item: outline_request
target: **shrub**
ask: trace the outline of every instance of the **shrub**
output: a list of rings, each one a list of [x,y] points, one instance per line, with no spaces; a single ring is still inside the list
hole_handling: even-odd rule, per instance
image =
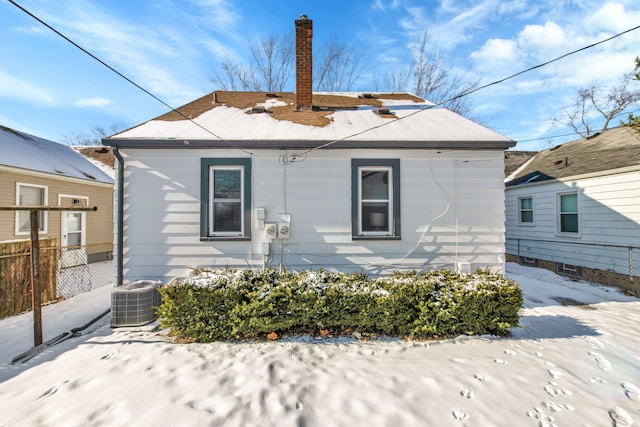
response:
[[[500,275],[487,271],[465,274],[445,270],[420,272],[397,272],[389,276],[372,279],[361,273],[344,274],[324,271],[281,272],[273,268],[258,270],[230,268],[198,271],[188,278],[181,278],[159,289],[164,301],[158,309],[161,327],[169,327],[178,338],[203,342],[230,339],[244,339],[262,336],[274,332],[278,334],[316,333],[325,329],[337,336],[353,330],[365,335],[386,335],[422,339],[469,334],[501,334],[518,325],[519,310],[522,305],[522,291],[516,284]]]

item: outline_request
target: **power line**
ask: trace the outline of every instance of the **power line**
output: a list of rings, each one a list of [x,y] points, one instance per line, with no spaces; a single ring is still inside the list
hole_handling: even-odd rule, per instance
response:
[[[572,132],[564,134],[554,135],[543,137],[533,138],[524,140],[520,140],[516,141],[519,143],[521,142],[525,142],[540,141],[550,139],[561,137],[570,136],[574,136],[578,135],[583,136],[581,133],[576,131],[577,132]],[[616,118],[622,115],[634,114],[638,111],[640,111],[639,109],[631,111],[623,112],[622,112],[613,116],[612,119]]]
[[[420,109],[405,116],[394,119],[382,124],[326,143],[311,149],[304,151],[304,155],[315,150],[322,149],[345,140],[388,125],[395,122],[408,118],[414,115],[443,105],[447,103],[472,94],[479,91],[504,82],[534,70],[545,66],[580,52],[594,47],[614,39],[630,32],[640,29],[640,25],[632,28],[597,42],[589,45],[564,54],[551,60],[545,62],[523,70],[511,75],[484,85],[463,92],[455,96],[435,104]]]
[[[134,86],[182,117],[191,122],[211,135],[235,148],[240,150],[252,156],[252,153],[221,137],[205,127],[196,122],[192,119],[176,109],[160,98],[125,75],[101,59],[66,36],[43,20],[38,17],[13,0],[7,0],[12,4],[62,38],[69,43],[83,52]]]
[[[303,153],[292,155],[292,157],[304,159],[308,153],[317,150],[322,149],[337,143],[405,119],[422,112],[428,110],[441,106],[447,103],[469,95],[492,86],[497,85],[526,73],[545,66],[580,52],[594,47],[636,30],[640,28],[640,25],[614,35],[610,37],[589,45],[564,54],[553,59],[518,72],[506,77],[478,87],[465,91],[455,96],[437,103],[419,109],[409,114],[366,129],[331,141],[321,145],[304,151]],[[244,149],[216,134],[176,109],[163,100],[128,77],[75,42],[47,23],[23,7],[13,0],[7,0],[12,4],[34,19],[95,60],[131,84],[185,119],[191,122],[209,134],[233,147],[246,153],[252,156],[252,153]],[[536,140],[533,139],[519,142],[526,142]],[[553,138],[548,137],[543,139]]]

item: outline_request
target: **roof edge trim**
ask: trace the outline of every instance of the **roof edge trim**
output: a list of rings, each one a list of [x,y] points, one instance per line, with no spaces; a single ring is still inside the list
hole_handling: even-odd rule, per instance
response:
[[[115,146],[121,148],[164,149],[175,149],[179,148],[186,149],[215,148],[242,149],[312,149],[334,141],[308,140],[293,141],[289,140],[251,140],[233,141],[211,140],[169,139],[103,139],[102,143],[106,146]],[[478,141],[361,141],[343,140],[322,149],[463,149],[479,149],[502,150],[515,146],[516,142],[512,140]]]

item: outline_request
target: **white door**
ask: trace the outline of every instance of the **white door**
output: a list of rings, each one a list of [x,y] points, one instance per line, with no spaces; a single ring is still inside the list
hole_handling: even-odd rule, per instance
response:
[[[61,268],[65,268],[80,265],[87,264],[85,227],[86,225],[85,212],[62,211],[62,243]]]

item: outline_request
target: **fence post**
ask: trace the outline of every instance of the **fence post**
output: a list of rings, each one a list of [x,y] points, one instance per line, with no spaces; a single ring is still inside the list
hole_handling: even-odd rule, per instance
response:
[[[628,249],[629,259],[629,280],[632,281],[633,281],[633,277],[634,273],[633,268],[633,248],[631,245]]]
[[[32,290],[32,305],[34,321],[34,348],[42,343],[42,327],[41,304],[40,273],[39,275],[39,245],[38,234],[39,232],[38,209],[30,209],[30,226],[31,248]]]

